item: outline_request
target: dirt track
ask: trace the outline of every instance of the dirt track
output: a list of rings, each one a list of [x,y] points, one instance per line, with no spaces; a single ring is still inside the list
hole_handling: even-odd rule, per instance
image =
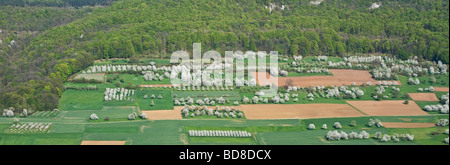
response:
[[[425,115],[429,115],[429,114],[425,112],[413,101],[409,101],[409,103],[405,105],[403,100],[396,101],[398,100],[392,100],[386,101],[388,100],[385,101],[347,101],[347,104],[348,103],[361,111],[366,114],[370,116],[408,116]]]
[[[435,125],[435,123],[410,123],[394,122],[382,122],[383,126],[387,128],[425,128],[434,127]]]
[[[432,93],[409,93],[409,96],[415,101],[439,101],[439,100],[436,96],[436,94]]]
[[[83,142],[79,145],[125,145],[125,141],[81,141]]]
[[[357,110],[346,104],[280,104],[258,104],[256,105],[240,105],[239,107],[241,111],[243,111],[247,119],[297,119],[320,118],[346,117],[359,117],[364,115],[357,111]]]

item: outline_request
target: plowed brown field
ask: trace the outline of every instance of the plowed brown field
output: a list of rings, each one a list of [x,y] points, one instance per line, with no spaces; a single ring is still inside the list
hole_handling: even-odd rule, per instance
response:
[[[415,102],[411,101],[410,100],[408,104],[404,104],[404,101],[400,100],[401,101],[393,100],[387,100],[383,101],[347,101],[348,103],[361,111],[366,114],[370,116],[406,116],[425,115],[429,115],[429,114],[423,111]]]

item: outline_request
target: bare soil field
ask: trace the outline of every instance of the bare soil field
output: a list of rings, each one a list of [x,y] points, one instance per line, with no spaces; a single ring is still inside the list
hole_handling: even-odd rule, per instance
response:
[[[81,145],[125,145],[125,141],[82,141]]]
[[[415,101],[439,101],[439,100],[436,95],[437,94],[431,93],[409,93],[409,96]]]
[[[141,111],[141,112],[146,114],[148,120],[181,120],[182,118],[181,113],[181,109],[184,107],[174,107],[174,110],[163,110],[145,111]]]
[[[301,77],[278,77],[278,86],[289,86],[288,81],[289,79],[292,80],[292,84],[289,85],[293,86],[298,86],[305,87],[322,85],[325,86],[341,86],[342,84],[333,76],[303,76]],[[258,84],[261,85],[265,85],[268,83],[272,84],[276,82],[274,82],[269,79],[271,75],[269,73],[265,73],[267,78],[268,79],[259,81],[257,76],[258,72],[253,72],[252,75],[256,79]]]
[[[370,81],[372,85],[376,85],[378,81],[378,80],[373,79],[372,76],[369,71],[365,70],[361,70],[341,69],[330,69],[330,71],[337,80],[340,81],[341,84],[350,85],[354,82],[358,85],[361,85]],[[396,82],[400,85],[402,83],[399,81]]]
[[[365,116],[355,109],[350,106],[346,104],[282,104],[284,105],[276,104],[265,104],[261,105],[240,105],[239,109],[244,112],[247,119],[298,119],[321,118],[346,117],[358,117]]]
[[[409,103],[405,105],[403,100],[386,100],[384,101],[347,101],[347,104],[348,103],[361,111],[366,114],[370,116],[408,116],[425,115],[429,115],[429,114],[425,112],[413,101],[409,101]]]
[[[449,87],[434,87],[435,91],[440,92],[449,92],[449,90],[450,92]]]
[[[369,81],[372,82],[373,85],[375,85],[377,81],[376,80],[372,78],[372,76],[369,71],[363,70],[359,70],[339,69],[330,69],[329,71],[332,73],[335,78],[343,84],[347,85],[351,85],[354,81],[357,85],[360,85]]]
[[[387,128],[423,128],[434,127],[435,125],[435,123],[410,123],[394,122],[382,122],[383,126]]]
[[[370,81],[372,85],[376,85],[378,81],[373,79],[369,71],[365,70],[360,70],[338,69],[329,69],[333,76],[313,76],[291,77],[278,77],[278,86],[289,86],[289,85],[305,87],[322,85],[325,86],[334,86],[351,85],[354,81],[357,85],[361,85]],[[274,81],[269,79],[271,75],[268,73],[264,73],[267,80],[260,80],[262,81],[257,80],[259,72],[253,72],[252,75],[257,81],[258,85],[265,85],[268,83],[272,84],[275,83]],[[292,80],[292,84],[288,84],[288,80]],[[402,83],[399,81],[396,82],[400,85]]]

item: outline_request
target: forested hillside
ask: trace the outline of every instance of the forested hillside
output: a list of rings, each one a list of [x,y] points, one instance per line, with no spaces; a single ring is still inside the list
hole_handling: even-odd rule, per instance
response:
[[[344,56],[357,53],[366,54],[381,53],[404,59],[414,56],[424,59],[449,63],[449,0],[326,0],[318,5],[310,4],[309,0],[167,0],[161,1],[151,0],[92,1],[71,5],[75,0],[52,0],[44,1],[18,0],[16,1],[0,1],[1,10],[0,29],[3,30],[0,57],[0,64],[3,68],[0,72],[0,96],[4,107],[12,106],[42,110],[56,108],[62,84],[71,75],[90,65],[93,59],[143,57],[168,58],[171,53],[178,50],[191,51],[193,42],[201,42],[203,51],[212,49],[222,52],[228,50],[261,50],[268,51],[275,50],[286,56],[300,55],[307,56],[325,55],[330,56]],[[18,36],[10,31],[46,30],[27,42],[22,42],[23,47],[15,48],[11,42]],[[31,20],[43,9],[43,20],[51,21],[42,25]],[[111,3],[111,6],[76,9],[69,8]],[[10,10],[12,9],[34,6],[37,13],[25,14],[33,11]],[[50,13],[65,10],[69,12],[48,17],[46,13]],[[382,2],[379,8],[369,9],[373,2]],[[68,19],[72,22],[65,25]],[[10,13],[17,17],[9,17]]]
[[[74,7],[90,6],[103,5],[110,5],[113,1],[117,1],[115,0],[0,0],[0,6],[22,6],[20,7],[29,6],[41,6],[62,7],[67,6]]]

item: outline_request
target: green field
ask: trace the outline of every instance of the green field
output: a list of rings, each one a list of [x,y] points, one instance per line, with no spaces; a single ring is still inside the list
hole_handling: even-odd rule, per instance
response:
[[[432,76],[420,77],[418,77],[420,84],[416,85],[409,85],[408,82],[409,77],[403,76],[398,76],[399,78],[399,80],[403,86],[413,86],[419,88],[419,87],[426,88],[431,87],[429,86],[447,87],[449,86],[449,77],[448,73],[447,75],[436,75],[434,76],[436,80],[435,84],[431,82],[431,78]],[[416,79],[414,78],[413,78],[414,80]]]
[[[80,144],[82,140],[103,140],[126,141],[126,145],[180,145],[184,144],[203,145],[214,145],[227,144],[246,145],[250,144],[263,145],[361,145],[381,145],[385,144],[390,145],[403,145],[432,144],[443,145],[443,138],[449,135],[431,135],[432,132],[439,131],[445,131],[448,127],[441,128],[435,127],[431,128],[411,129],[393,129],[370,127],[366,125],[370,117],[347,118],[314,119],[300,120],[296,119],[288,120],[172,120],[150,121],[145,120],[125,121],[95,122],[86,122],[89,111],[77,111],[82,113],[73,113],[67,112],[61,120],[52,127],[49,133],[40,135],[31,134],[19,135],[0,134],[0,144],[45,144]],[[382,143],[377,140],[372,138],[364,140],[354,140],[328,141],[324,138],[328,131],[335,130],[331,125],[335,122],[340,122],[344,128],[338,130],[348,132],[354,131],[359,133],[364,130],[373,136],[376,131],[393,135],[394,133],[403,134],[407,133],[415,135],[415,140],[396,143],[392,142]],[[189,137],[187,131],[192,129],[219,130],[245,130],[250,132],[256,136],[251,138],[231,138]],[[106,115],[119,118],[133,111],[130,109],[108,109],[101,113],[98,117]],[[434,118],[429,116],[423,117],[406,116],[396,118],[412,118],[411,122],[430,122],[437,121],[438,117]],[[10,126],[9,121],[0,117],[0,129],[5,129]],[[394,117],[376,117],[383,121],[400,121]],[[316,130],[306,130],[306,126],[313,122],[316,126]],[[356,127],[349,126],[349,123],[354,120],[358,123]],[[328,124],[328,130],[320,129],[322,124]],[[122,113],[119,111],[127,111]],[[28,118],[22,120],[28,120]]]
[[[440,128],[436,127],[416,129],[393,129],[372,127],[368,126],[369,119],[378,119],[383,122],[436,123],[440,119],[449,119],[448,115],[430,111],[428,116],[375,116],[343,118],[334,118],[275,120],[248,120],[244,117],[240,119],[228,117],[207,116],[183,117],[183,120],[158,120],[154,121],[137,118],[133,120],[128,120],[128,115],[132,113],[140,114],[139,110],[173,110],[173,99],[192,97],[194,101],[198,99],[223,97],[230,102],[218,106],[234,106],[233,102],[238,100],[241,105],[244,96],[250,99],[255,96],[255,92],[267,88],[261,87],[236,87],[231,91],[185,91],[169,88],[137,88],[132,101],[103,101],[105,88],[116,88],[116,83],[120,83],[120,87],[126,87],[129,83],[133,85],[170,84],[167,79],[160,81],[144,81],[141,74],[107,74],[107,78],[118,77],[112,81],[102,84],[74,83],[67,82],[65,86],[75,86],[77,90],[69,89],[64,91],[60,100],[59,111],[48,111],[38,112],[26,118],[19,118],[20,122],[39,122],[54,123],[48,133],[40,135],[34,134],[15,135],[11,134],[0,134],[0,144],[72,144],[79,145],[83,140],[124,141],[126,145],[182,145],[186,144],[197,145],[430,145],[444,145],[443,139],[449,136],[435,133],[445,131],[448,127]],[[372,94],[378,86],[358,87],[364,91],[365,95],[360,98],[325,98],[325,93],[319,91],[313,92],[314,100],[310,101],[307,96],[307,89],[289,93],[298,95],[298,101],[294,102],[292,96],[283,104],[301,104],[322,103],[347,104],[345,100],[374,100]],[[252,137],[246,138],[216,137],[190,137],[187,130],[244,130],[252,133]],[[425,88],[430,84],[396,86],[401,90],[397,93],[390,87],[382,94],[390,97],[380,100],[412,100],[403,96],[409,93],[417,93],[418,87]],[[328,141],[325,137],[328,132],[334,130],[359,133],[364,130],[372,136],[368,139],[357,139],[334,141]],[[389,142],[383,143],[373,137],[376,131],[385,134],[414,134],[416,139],[412,141]],[[9,128],[13,122],[13,118],[0,118],[0,129],[4,130]],[[440,102],[425,102],[417,101],[416,103],[423,109],[425,105],[434,105]],[[312,60],[316,57],[306,57],[301,62],[320,63],[326,63]],[[291,72],[290,76],[328,75],[326,74],[305,74]],[[126,60],[107,61],[107,63],[116,64],[127,63]],[[89,116],[93,113],[98,114],[99,120],[90,120]],[[88,85],[96,85],[99,90],[85,90]],[[341,123],[342,129],[335,129],[332,125],[336,122]],[[312,123],[316,125],[316,130],[308,130],[307,126]],[[166,64],[167,60],[154,60],[158,65]],[[438,98],[449,92],[435,92]],[[330,57],[329,60],[336,62],[343,59]],[[287,89],[279,87],[279,92],[285,93]],[[140,62],[149,63],[151,59],[145,59]],[[327,125],[327,130],[321,129],[323,124]],[[444,78],[435,76],[439,82]],[[162,99],[157,98],[161,93]],[[152,93],[156,98],[151,98]],[[427,79],[426,76],[419,79]],[[257,104],[264,104],[262,101]],[[351,125],[352,121],[356,126]],[[147,100],[143,97],[147,95]],[[150,105],[153,100],[154,105]],[[426,91],[422,93],[430,93]]]
[[[137,98],[138,105],[141,111],[142,110],[172,110],[174,106],[173,105],[173,101],[171,95],[171,90],[167,89],[153,89],[149,88],[147,89],[141,88],[137,90],[136,98]],[[158,100],[158,96],[161,94],[163,98]],[[143,99],[146,94],[148,97],[147,99]],[[151,98],[152,95],[156,95],[154,99]],[[153,107],[151,104],[152,100],[154,103]]]
[[[115,85],[116,83],[120,83],[121,85],[121,87],[125,87],[128,83],[131,83],[133,85],[147,85],[166,84],[171,84],[171,83],[170,79],[166,78],[160,81],[159,80],[145,81],[143,77],[143,75],[139,74],[140,75],[132,74],[108,74],[107,76],[108,78],[113,77],[117,75],[120,77],[109,83],[115,86],[113,87],[117,87]],[[124,82],[120,82],[123,78]]]
[[[199,99],[210,98],[216,98],[223,97],[226,101],[227,99],[230,101],[239,101],[242,99],[239,93],[234,91],[179,91],[175,90],[173,91],[172,92],[172,97],[181,98],[185,98],[189,97],[195,100]]]
[[[98,110],[102,109],[103,105],[104,95],[104,91],[85,91],[71,90],[67,90],[63,92],[63,94],[60,100],[59,109],[64,111],[71,110]]]

